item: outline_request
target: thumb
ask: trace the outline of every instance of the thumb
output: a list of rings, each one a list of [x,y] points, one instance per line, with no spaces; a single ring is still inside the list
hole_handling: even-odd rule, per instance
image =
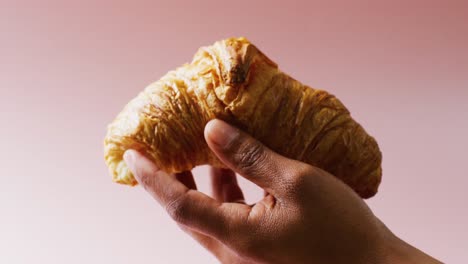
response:
[[[210,121],[205,127],[205,138],[209,147],[224,164],[247,179],[253,182],[270,193],[276,196],[281,195],[282,190],[285,189],[285,184],[291,183],[295,176],[294,168],[301,164],[301,163],[282,156],[274,152],[266,147],[258,141],[247,134],[232,126],[223,121],[214,119]]]

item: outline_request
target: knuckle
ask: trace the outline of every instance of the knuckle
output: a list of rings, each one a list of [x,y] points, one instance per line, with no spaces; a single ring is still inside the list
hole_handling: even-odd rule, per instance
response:
[[[148,190],[154,188],[155,184],[157,183],[156,179],[158,175],[158,171],[153,169],[150,170],[146,170],[142,168],[139,168],[133,176],[139,178],[139,182],[144,188]]]
[[[154,184],[154,178],[156,178],[149,175],[143,174],[144,175],[140,176],[140,183],[146,191],[147,190],[151,190],[153,188]]]
[[[296,182],[296,184],[302,184],[305,178],[312,176],[315,174],[315,168],[311,166],[307,165],[309,164],[299,163],[301,164],[296,165],[294,171],[290,174],[292,174],[291,177],[294,182]]]
[[[302,164],[295,165],[293,170],[287,173],[287,181],[283,184],[288,190],[290,194],[295,195],[302,196],[306,192],[309,187],[310,183],[310,179],[316,175],[315,168],[306,164]]]
[[[239,151],[237,154],[237,162],[240,168],[245,171],[249,171],[254,170],[258,167],[261,166],[266,159],[266,153],[263,146],[255,142],[249,141],[244,143],[239,149]]]
[[[187,199],[185,195],[183,195],[170,202],[166,205],[166,210],[171,218],[178,223],[184,223],[187,218],[188,214],[188,212]]]

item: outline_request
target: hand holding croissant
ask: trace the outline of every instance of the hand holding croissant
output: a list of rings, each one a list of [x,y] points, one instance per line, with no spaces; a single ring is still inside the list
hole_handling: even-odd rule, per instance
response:
[[[149,86],[128,104],[109,127],[105,142],[105,158],[115,181],[133,186],[138,182],[164,207],[181,228],[217,257],[223,263],[441,263],[398,238],[377,219],[359,196],[366,198],[375,194],[381,179],[381,154],[375,140],[364,131],[338,99],[324,91],[313,89],[298,82],[279,70],[277,66],[244,38],[217,41],[213,46],[202,48],[197,52],[192,62],[170,72],[158,81]],[[212,198],[198,191],[190,170],[200,164],[212,164]],[[253,182],[265,190],[265,198],[252,205],[246,204],[234,172]]]
[[[335,263],[358,264],[368,263],[379,264],[410,263],[439,264],[440,262],[398,238],[374,215],[364,201],[347,186],[323,170],[298,161],[286,158],[272,151],[242,131],[219,120],[212,120],[206,125],[204,133],[207,144],[213,152],[229,169],[211,169],[212,197],[197,191],[195,180],[190,171],[172,174],[162,171],[150,160],[140,153],[133,150],[127,150],[124,155],[124,159],[140,184],[165,208],[174,221],[187,233],[217,257],[220,262],[228,264],[278,263]],[[238,186],[235,172],[265,190],[265,197],[253,204],[245,204],[242,189]]]

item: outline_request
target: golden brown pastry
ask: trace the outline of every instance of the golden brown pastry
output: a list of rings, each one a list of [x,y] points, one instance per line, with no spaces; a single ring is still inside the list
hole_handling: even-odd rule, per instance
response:
[[[216,42],[213,46],[199,48],[192,62],[169,72],[158,81],[150,85],[135,98],[128,103],[123,110],[109,126],[105,141],[105,159],[115,182],[131,185],[137,184],[122,158],[124,151],[130,148],[143,152],[155,162],[158,167],[170,173],[190,170],[197,165],[208,164],[219,167],[224,166],[208,148],[203,136],[204,126],[210,120],[216,118],[224,120],[240,128],[259,140],[273,150],[283,155],[321,168],[336,176],[356,191],[361,197],[368,198],[375,194],[381,179],[381,153],[375,139],[367,134],[359,124],[351,118],[350,113],[338,99],[325,91],[313,89],[300,83],[278,69],[277,64],[272,61],[245,38],[232,38]]]

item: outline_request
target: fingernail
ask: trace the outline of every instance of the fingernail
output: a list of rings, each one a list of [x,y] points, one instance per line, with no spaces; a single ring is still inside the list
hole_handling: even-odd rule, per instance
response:
[[[207,124],[208,128],[208,136],[211,141],[217,145],[222,148],[226,148],[230,146],[233,141],[237,139],[240,134],[239,130],[236,128],[220,120],[212,120]]]
[[[133,171],[134,162],[135,158],[135,154],[134,150],[128,150],[124,152],[123,158],[128,168]]]

